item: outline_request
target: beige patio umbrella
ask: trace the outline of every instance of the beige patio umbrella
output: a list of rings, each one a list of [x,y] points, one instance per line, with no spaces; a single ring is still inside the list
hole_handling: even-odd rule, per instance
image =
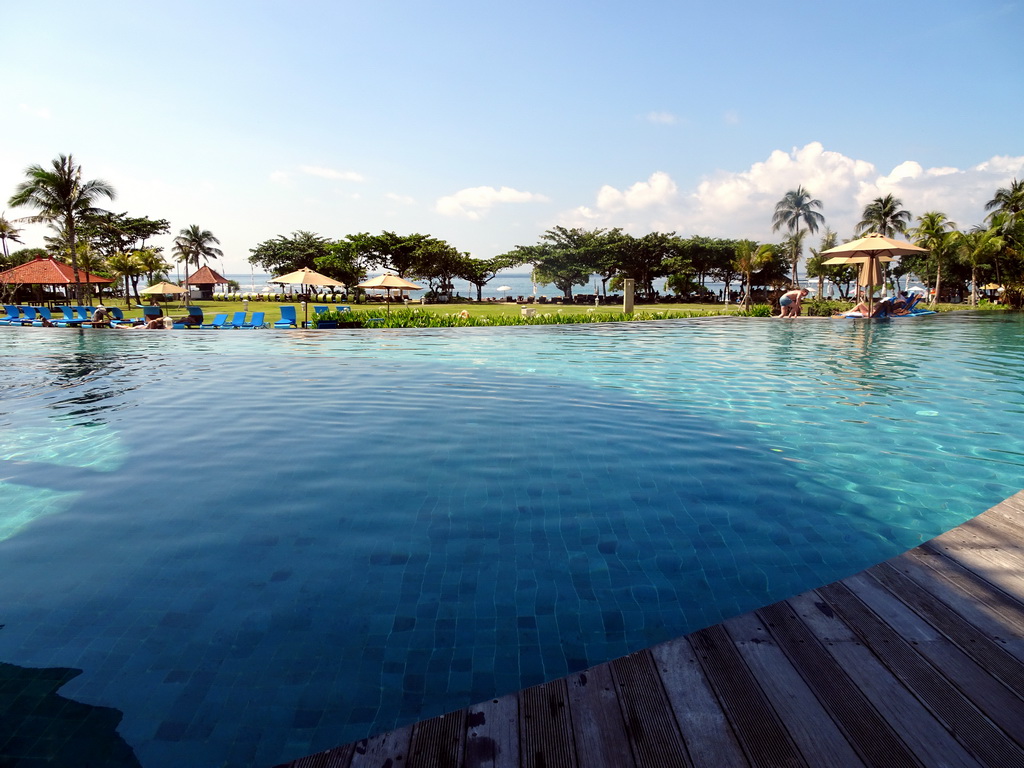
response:
[[[858,284],[868,286],[868,302],[869,316],[872,312],[873,286],[885,285],[880,263],[893,261],[893,257],[927,252],[927,249],[905,242],[886,237],[878,233],[870,233],[863,237],[821,252],[833,256],[822,263],[826,265],[847,264],[862,264]]]
[[[162,295],[179,294],[183,294],[187,292],[186,288],[164,281],[162,281],[139,291],[143,294],[157,294]]]
[[[345,288],[344,284],[327,276],[306,267],[296,271],[271,279],[270,283],[286,285],[298,285],[324,287],[338,287]],[[308,303],[303,299],[304,317],[304,328],[308,320]]]
[[[383,289],[387,291],[387,311],[390,312],[390,293],[392,289],[397,289],[401,291],[410,290],[424,290],[423,287],[410,282],[397,275],[388,274],[384,274],[365,281],[355,286],[364,289]]]

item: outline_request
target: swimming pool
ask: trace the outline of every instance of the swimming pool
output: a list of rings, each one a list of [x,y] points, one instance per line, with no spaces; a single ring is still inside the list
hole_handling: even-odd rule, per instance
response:
[[[59,690],[69,700],[123,712],[118,732],[142,766],[267,766],[581,669],[865,568],[976,515],[1020,489],[1024,453],[1021,315],[972,313],[881,323],[716,319],[557,327],[398,331],[129,333],[0,328],[6,376],[0,386],[0,580],[0,662],[20,667],[83,670]]]

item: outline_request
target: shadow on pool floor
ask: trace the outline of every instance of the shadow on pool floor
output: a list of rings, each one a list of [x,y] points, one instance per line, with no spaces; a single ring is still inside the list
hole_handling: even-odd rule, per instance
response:
[[[90,706],[60,696],[55,691],[80,674],[81,670],[66,668],[27,668],[0,662],[0,765],[4,768],[83,768],[142,768],[131,748],[116,731],[123,714],[112,708]]]

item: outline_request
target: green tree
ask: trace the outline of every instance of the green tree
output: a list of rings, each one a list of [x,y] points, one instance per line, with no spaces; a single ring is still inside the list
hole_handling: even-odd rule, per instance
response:
[[[824,221],[824,216],[816,209],[822,209],[822,202],[817,199],[813,199],[808,191],[801,186],[787,192],[775,207],[772,223],[772,232],[785,228],[793,235],[799,234],[801,221],[805,226],[810,234],[814,234]],[[792,262],[792,276],[791,281],[793,286],[798,286],[798,255]]]
[[[774,248],[768,244],[760,245],[750,240],[741,240],[736,246],[733,267],[736,271],[743,275],[745,288],[742,306],[744,310],[749,310],[751,301],[752,285],[752,276],[754,272],[762,269],[774,259]]]
[[[177,259],[185,265],[185,283],[187,287],[189,274],[189,264],[193,265],[198,269],[200,265],[200,260],[207,261],[211,258],[223,258],[223,251],[215,246],[221,243],[209,230],[204,230],[197,225],[190,225],[189,227],[181,230],[175,239],[173,251]]]
[[[915,244],[928,250],[927,256],[919,257],[904,257],[900,260],[924,258],[913,270],[921,278],[930,273],[934,274],[934,292],[931,304],[936,305],[940,296],[943,270],[954,255],[954,232],[957,225],[948,219],[945,213],[937,211],[928,211],[917,218],[917,226],[907,231]]]
[[[59,155],[52,163],[52,169],[47,169],[39,165],[31,165],[26,170],[26,180],[19,184],[9,202],[14,207],[26,206],[37,210],[36,214],[25,219],[30,222],[59,224],[67,231],[74,275],[76,298],[82,304],[82,290],[78,272],[76,228],[79,222],[102,212],[95,205],[102,196],[113,200],[117,194],[110,184],[102,180],[83,181],[81,166],[76,164],[72,155]]]
[[[20,236],[22,230],[14,226],[12,222],[8,221],[4,215],[0,215],[0,240],[2,240],[4,263],[4,268],[9,268],[10,255],[8,247],[8,241],[18,243],[22,243]]]
[[[823,264],[829,257],[821,253],[838,245],[838,234],[826,226],[822,235],[820,245],[817,249],[811,248],[812,256],[807,260],[806,269],[808,277],[818,277],[817,297],[823,297],[825,279],[829,277],[835,265],[827,265]]]
[[[905,232],[912,219],[910,212],[902,208],[902,201],[891,194],[876,198],[864,208],[862,219],[857,225],[856,230],[858,234],[877,233],[887,237],[892,237]]]
[[[152,220],[147,217],[131,217],[124,213],[117,214],[109,212],[104,212],[83,223],[83,236],[91,242],[96,250],[106,257],[119,253],[128,254],[134,251],[146,248],[146,242],[155,236],[169,234],[171,224],[165,219]]]
[[[249,262],[261,268],[272,275],[282,275],[305,268],[318,269],[317,262],[330,256],[333,242],[326,238],[308,231],[295,231],[288,237],[282,235],[260,243],[250,251]],[[329,275],[338,279],[336,275]]]
[[[139,275],[144,271],[136,253],[117,252],[107,257],[106,262],[107,271],[115,281],[123,281],[125,298],[130,302],[133,278],[136,285]],[[136,289],[136,299],[138,294]]]
[[[638,238],[626,234],[618,233],[616,237],[607,241],[607,248],[601,248],[599,243],[595,251],[598,261],[607,260],[614,266],[614,277],[634,279],[638,294],[650,297],[654,295],[653,281],[657,278],[665,275],[666,260],[671,252],[672,243],[675,233],[661,233],[653,232]]]
[[[543,233],[540,244],[533,246],[518,246],[508,256],[521,259],[520,263],[533,263],[533,282],[553,285],[562,292],[565,299],[571,302],[573,286],[586,286],[591,276],[600,269],[603,249],[607,244],[602,238],[603,230],[589,231],[577,228],[568,229],[559,225]]]
[[[523,263],[518,258],[508,254],[504,254],[487,259],[480,259],[470,258],[466,264],[466,268],[462,277],[477,289],[477,302],[482,301],[482,289],[489,282],[502,270],[519,266]]]
[[[957,239],[956,246],[957,256],[961,262],[970,267],[971,273],[971,285],[970,304],[973,308],[978,303],[979,271],[990,267],[990,261],[1003,247],[1003,240],[996,227],[988,228],[976,227],[968,233],[963,234]]]
[[[1024,181],[1020,181],[1015,178],[1008,187],[999,188],[992,199],[986,203],[985,208],[989,213],[986,219],[991,223],[999,223],[1002,235],[1016,230],[1024,215]]]

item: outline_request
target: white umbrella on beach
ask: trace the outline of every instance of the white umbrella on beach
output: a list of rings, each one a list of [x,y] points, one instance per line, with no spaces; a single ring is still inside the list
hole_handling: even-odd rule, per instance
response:
[[[505,285],[501,285],[503,286],[499,286],[496,290],[503,293],[512,290],[511,286]]]

